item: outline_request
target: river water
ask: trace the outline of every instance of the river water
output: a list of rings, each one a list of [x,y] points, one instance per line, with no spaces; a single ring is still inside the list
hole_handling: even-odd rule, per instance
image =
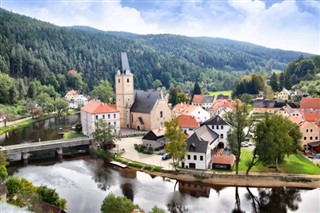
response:
[[[308,212],[320,212],[320,193],[319,189],[310,190],[286,188],[256,188],[209,186],[198,184],[184,183],[160,177],[153,177],[145,173],[129,169],[121,169],[110,165],[102,160],[94,159],[86,154],[81,157],[72,158],[61,161],[57,161],[53,159],[41,160],[31,160],[30,165],[24,166],[20,163],[13,163],[7,168],[10,174],[20,177],[24,177],[31,181],[36,185],[46,185],[56,190],[62,198],[67,200],[68,212],[75,213],[96,213],[100,212],[100,206],[104,198],[111,192],[119,196],[126,196],[141,207],[147,212],[155,205],[164,209],[169,212],[193,212],[197,213],[220,212],[256,212]],[[50,140],[59,138],[59,132],[69,129],[79,121],[79,115],[73,115],[62,118],[53,118],[30,125],[10,132],[6,134],[0,135],[0,145],[6,145],[38,141]]]
[[[18,144],[22,143],[35,142],[41,141],[58,139],[62,137],[59,133],[69,130],[77,123],[80,122],[80,114],[75,114],[67,116],[59,117],[55,117],[28,125],[28,126],[16,129],[0,135],[0,145],[2,146]]]
[[[71,160],[65,160],[61,162],[39,163],[34,165],[22,166],[13,166],[9,167],[10,174],[20,177],[24,177],[31,181],[36,185],[41,185],[43,184],[56,189],[61,197],[67,199],[68,212],[81,213],[96,213],[100,212],[100,206],[104,198],[111,192],[119,196],[126,196],[141,207],[147,212],[155,205],[164,209],[169,212],[194,212],[198,213],[219,212],[235,212],[235,210],[246,212],[254,212],[254,208],[259,212],[320,212],[320,194],[319,189],[310,190],[287,188],[257,188],[233,187],[209,186],[198,184],[184,183],[161,177],[153,177],[148,174],[130,169],[121,169],[110,165],[102,160],[94,159],[89,156],[79,158],[75,158]],[[239,195],[239,202],[236,202],[236,195]]]

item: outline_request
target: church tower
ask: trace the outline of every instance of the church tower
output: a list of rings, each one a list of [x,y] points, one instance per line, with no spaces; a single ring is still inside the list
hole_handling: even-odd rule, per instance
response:
[[[134,102],[134,89],[133,74],[131,73],[128,61],[127,55],[124,51],[121,54],[121,66],[117,73],[115,77],[116,102],[117,110],[121,111],[120,112],[120,127],[123,128],[129,128],[131,127],[130,118],[130,109],[132,105]]]

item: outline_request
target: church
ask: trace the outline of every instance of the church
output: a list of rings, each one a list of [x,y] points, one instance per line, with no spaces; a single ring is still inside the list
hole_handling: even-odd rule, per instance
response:
[[[171,121],[171,110],[165,97],[164,97],[162,92],[152,91],[134,91],[134,76],[130,69],[128,60],[127,53],[123,52],[121,54],[121,67],[117,72],[115,76],[116,103],[116,107],[120,114],[120,128],[130,128],[140,130],[150,130],[163,127],[165,121]]]

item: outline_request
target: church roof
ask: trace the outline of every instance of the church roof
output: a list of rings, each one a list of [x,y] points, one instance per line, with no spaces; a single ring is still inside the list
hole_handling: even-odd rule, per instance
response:
[[[141,91],[136,91],[135,94],[135,100],[132,106],[131,107],[131,112],[150,113],[157,101],[157,100],[162,98],[160,92],[153,91],[149,92]]]

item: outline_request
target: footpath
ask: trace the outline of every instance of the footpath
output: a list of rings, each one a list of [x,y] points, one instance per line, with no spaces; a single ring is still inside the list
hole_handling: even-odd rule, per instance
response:
[[[32,119],[32,117],[25,117],[27,118],[20,119],[13,121],[7,121],[6,126],[14,125],[27,120]],[[4,127],[4,122],[0,122],[0,127]]]
[[[154,155],[149,155],[137,152],[134,148],[134,144],[141,144],[141,137],[131,137],[127,138],[123,138],[116,142],[118,149],[124,149],[123,158],[129,161],[135,161],[157,166],[161,166],[164,172],[143,171],[152,175],[160,176],[187,182],[201,182],[208,185],[215,185],[251,187],[282,187],[315,188],[320,188],[320,175],[289,174],[281,173],[263,173],[251,172],[247,176],[245,172],[241,172],[237,175],[233,172],[214,172],[210,170],[203,170],[179,169],[179,173],[175,171],[172,165],[172,160],[162,160],[160,155],[152,154]]]

